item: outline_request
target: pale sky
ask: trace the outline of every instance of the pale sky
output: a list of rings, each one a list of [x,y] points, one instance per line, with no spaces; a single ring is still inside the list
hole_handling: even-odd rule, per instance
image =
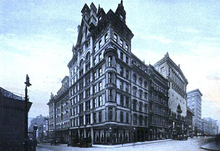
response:
[[[41,114],[48,115],[49,113],[47,104],[49,100],[51,92],[55,94],[61,86],[61,81],[65,75],[69,73],[67,65],[72,57],[72,45],[76,43],[77,33],[77,25],[81,23],[81,10],[85,3],[90,5],[92,0],[24,0],[0,0],[0,86],[10,91],[24,95],[24,83],[26,74],[29,74],[32,85],[29,89],[29,94],[30,100],[33,104],[29,113],[30,118]],[[147,64],[153,64],[162,58],[168,52],[171,58],[177,65],[179,64],[189,83],[187,87],[187,91],[193,90],[198,88],[202,93],[202,117],[210,117],[220,121],[220,67],[219,63],[220,57],[220,0],[124,0],[123,2],[126,13],[126,22],[128,26],[134,34],[132,41],[132,52]],[[106,13],[111,8],[114,12],[121,0],[94,0],[94,5],[103,7]]]

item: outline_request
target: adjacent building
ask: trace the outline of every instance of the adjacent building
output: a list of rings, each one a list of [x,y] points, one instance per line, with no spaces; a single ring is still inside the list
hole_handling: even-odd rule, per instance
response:
[[[201,121],[202,128],[201,131],[204,135],[217,135],[218,133],[218,125],[217,120],[211,119],[213,118],[207,117],[209,118],[203,118]]]
[[[149,84],[149,131],[149,138],[150,140],[155,139],[159,139],[170,138],[172,132],[170,128],[169,130],[169,119],[168,94],[168,88],[169,90],[168,84],[168,80],[164,78],[161,74],[157,72],[153,66],[149,65],[147,70],[150,76],[149,79],[150,79]]]
[[[56,138],[57,140],[57,141],[65,143],[68,142],[69,138],[69,132],[70,122],[69,117],[70,119],[69,100],[69,77],[67,76],[65,76],[61,82],[62,84],[61,88],[58,91],[56,95],[51,94],[51,97],[47,105],[49,106],[49,128],[49,132],[48,137]]]
[[[186,122],[187,110],[187,97],[186,90],[188,82],[182,71],[179,64],[178,67],[172,60],[169,56],[168,52],[163,58],[154,65],[155,69],[165,78],[169,81],[169,88],[168,95],[169,99],[168,103],[169,109],[169,124],[171,127],[173,132],[177,131],[178,130],[184,130],[187,126],[185,120]]]
[[[193,120],[194,130],[196,133],[200,133],[202,130],[201,114],[201,106],[202,98],[201,100],[202,94],[199,89],[197,89],[195,90],[189,91],[187,94],[188,107],[194,112],[194,118]]]
[[[187,127],[186,127],[187,129],[187,133],[189,136],[193,136],[194,135],[193,126],[194,128],[193,123],[194,113],[188,106],[187,109],[187,114],[186,121]]]
[[[25,133],[26,123],[25,119],[26,115],[25,102],[23,97],[15,94],[5,89],[0,87],[0,129],[1,127],[0,136],[0,150],[8,150],[19,151],[24,150],[24,146],[23,144],[25,141]],[[32,104],[31,102],[28,102],[27,106],[28,108],[27,110],[28,112]]]

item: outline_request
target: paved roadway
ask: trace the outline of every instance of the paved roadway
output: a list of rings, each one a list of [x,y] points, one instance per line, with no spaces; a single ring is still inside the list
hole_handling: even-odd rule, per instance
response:
[[[106,146],[102,145],[94,147],[86,148],[71,147],[67,147],[67,145],[65,144],[55,146],[51,146],[48,144],[38,144],[37,151],[112,151],[110,150],[119,151],[206,151],[204,150],[199,147],[209,142],[210,138],[204,137],[197,137],[199,138],[193,137],[195,138],[189,138],[187,141],[183,140],[168,140],[160,142],[150,142],[142,144],[130,144],[124,145],[122,148],[122,145],[112,146]]]

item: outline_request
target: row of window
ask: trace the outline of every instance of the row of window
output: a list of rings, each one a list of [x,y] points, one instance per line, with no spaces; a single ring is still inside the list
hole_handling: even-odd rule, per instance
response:
[[[133,110],[137,111],[137,108],[139,112],[143,112],[148,113],[148,104],[141,102],[137,103],[139,102],[137,100],[133,100]],[[144,106],[144,111],[143,109]]]
[[[137,88],[138,87],[133,86],[133,96],[138,97],[141,99],[147,100],[147,97],[148,93],[146,92],[145,91],[144,94],[142,89],[139,89],[139,91],[137,91]],[[137,92],[139,93],[138,94],[140,95],[137,95]]]
[[[138,116],[137,114],[133,114],[133,124],[136,125],[144,126],[148,126],[148,117],[146,116],[140,115]]]
[[[129,48],[128,44],[126,44],[124,40],[121,38],[115,33],[114,34],[113,40],[117,43],[123,48],[127,51],[129,50]]]
[[[138,78],[138,85],[142,86],[143,85],[146,90],[148,86],[147,84],[147,81],[145,81],[140,77]],[[137,75],[136,74],[133,74],[133,81],[134,83],[137,83]],[[144,81],[144,82],[143,81]],[[144,85],[143,84],[144,84]]]
[[[87,114],[84,116],[82,115],[76,118],[71,119],[71,126],[77,126],[86,125],[99,123],[103,122],[103,118],[102,111],[98,111],[100,112],[95,112],[92,114]],[[119,112],[120,114],[120,122],[123,123],[129,123],[129,113],[121,111]],[[109,113],[108,111],[108,121],[113,121],[113,109],[114,108],[110,107],[108,109]],[[91,122],[91,116],[93,116],[93,122]],[[85,119],[85,124],[84,122]],[[116,118],[117,120],[117,117]]]

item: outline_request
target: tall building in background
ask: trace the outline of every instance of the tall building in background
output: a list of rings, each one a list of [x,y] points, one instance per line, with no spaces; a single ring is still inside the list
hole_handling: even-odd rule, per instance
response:
[[[198,133],[202,131],[201,113],[201,106],[202,98],[201,100],[202,94],[199,89],[197,89],[195,90],[189,91],[187,94],[188,107],[194,112],[194,118],[193,120],[194,130],[197,134]]]
[[[186,120],[187,112],[187,97],[186,90],[188,82],[182,71],[179,66],[176,65],[169,56],[168,52],[163,58],[154,65],[155,69],[165,77],[169,82],[169,90],[168,94],[169,96],[169,100],[170,118],[169,125],[172,126],[174,132],[175,131],[179,131],[180,129],[184,130],[187,125],[185,121]]]
[[[0,137],[0,150],[4,151],[7,150],[19,151],[24,150],[24,146],[23,144],[25,140],[25,127],[26,125],[25,120],[26,112],[25,105],[25,101],[23,97],[16,95],[13,93],[0,87]],[[27,112],[29,112],[29,110],[32,104],[31,102],[28,102],[27,108],[28,106]]]

